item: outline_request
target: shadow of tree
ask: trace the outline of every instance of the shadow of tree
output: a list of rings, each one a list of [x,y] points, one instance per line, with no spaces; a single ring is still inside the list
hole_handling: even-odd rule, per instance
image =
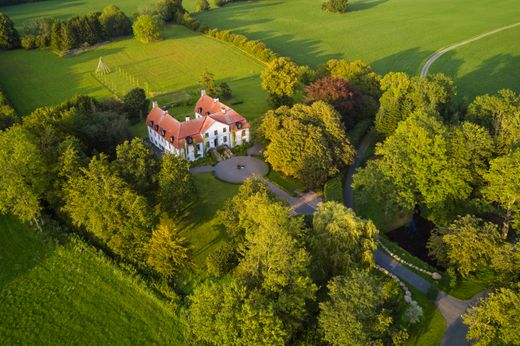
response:
[[[350,3],[348,8],[348,12],[361,11],[373,8],[384,3],[388,1],[389,0],[361,0]]]

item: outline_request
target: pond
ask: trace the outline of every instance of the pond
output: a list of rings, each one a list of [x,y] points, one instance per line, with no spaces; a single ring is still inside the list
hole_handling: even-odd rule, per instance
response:
[[[435,228],[435,224],[422,217],[420,213],[416,212],[411,222],[404,226],[389,232],[385,234],[390,240],[396,243],[401,247],[410,253],[431,265],[437,267],[439,267],[435,260],[428,256],[428,250],[426,246],[432,230]]]

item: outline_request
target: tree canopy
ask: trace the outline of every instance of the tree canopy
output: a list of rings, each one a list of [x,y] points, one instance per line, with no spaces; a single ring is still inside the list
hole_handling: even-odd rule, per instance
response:
[[[301,71],[300,67],[287,57],[281,57],[272,60],[269,64],[263,71],[261,75],[262,82],[262,86],[269,94],[274,104],[277,105],[288,104],[293,96],[300,83],[300,77]]]
[[[132,24],[131,19],[127,17],[125,13],[120,10],[117,6],[113,5],[109,5],[103,9],[100,15],[99,20],[101,24],[106,35],[110,37],[114,37],[128,35],[132,34]]]
[[[5,50],[12,49],[16,48],[20,46],[20,38],[18,33],[11,19],[6,15],[0,12],[0,50]]]
[[[160,32],[161,30],[161,25],[158,19],[154,17],[147,15],[141,15],[133,22],[132,28],[135,38],[139,41],[143,43],[148,43],[159,40],[161,36]]]

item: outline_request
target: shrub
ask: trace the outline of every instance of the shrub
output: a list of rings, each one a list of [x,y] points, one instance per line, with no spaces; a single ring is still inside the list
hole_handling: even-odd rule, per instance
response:
[[[329,12],[343,13],[347,11],[348,4],[348,0],[324,0],[323,4],[322,5],[322,9]]]
[[[405,311],[404,315],[404,319],[410,324],[414,324],[418,323],[423,315],[423,309],[418,304],[416,301],[412,301],[409,305]]]
[[[36,37],[32,35],[26,35],[28,36],[24,36],[21,41],[21,44],[24,49],[33,49],[37,48]]]

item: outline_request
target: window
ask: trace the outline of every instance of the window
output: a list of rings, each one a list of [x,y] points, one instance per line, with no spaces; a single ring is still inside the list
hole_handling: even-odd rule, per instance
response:
[[[167,132],[163,129],[161,129],[161,135],[164,137],[166,133]]]
[[[186,140],[187,144],[191,145],[192,143],[193,145],[193,141],[192,137],[186,137]]]
[[[150,127],[153,127],[154,123],[153,119],[152,121],[151,119],[149,123]]]
[[[223,128],[223,129],[224,134],[227,130],[227,128]]]
[[[207,131],[204,136],[207,138],[209,137],[209,133]]]
[[[202,114],[203,110],[202,111],[202,107],[199,107],[198,109],[198,113],[201,114]]]
[[[206,115],[209,116],[210,114],[210,112],[206,112]]]
[[[241,129],[243,125],[242,124],[241,122],[236,122],[236,125],[237,129]]]
[[[154,127],[155,130],[157,131],[159,129],[159,125],[156,124]]]
[[[174,141],[174,136],[171,136],[169,139],[170,143],[173,143]]]
[[[242,130],[242,137],[245,137],[246,135],[246,131],[244,130]]]
[[[219,135],[218,134],[218,130],[215,130],[214,133],[215,136]]]
[[[226,143],[227,143],[227,136],[224,136],[223,138],[223,142]]]

